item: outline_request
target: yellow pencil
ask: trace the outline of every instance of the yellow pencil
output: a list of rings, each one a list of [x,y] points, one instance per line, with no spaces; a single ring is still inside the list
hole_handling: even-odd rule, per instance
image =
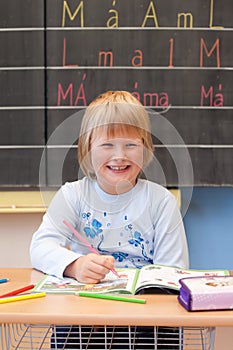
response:
[[[41,293],[36,293],[20,295],[11,297],[8,297],[0,299],[0,304],[5,303],[11,302],[24,300],[36,298],[42,297],[46,296],[46,293],[44,292],[39,292]]]

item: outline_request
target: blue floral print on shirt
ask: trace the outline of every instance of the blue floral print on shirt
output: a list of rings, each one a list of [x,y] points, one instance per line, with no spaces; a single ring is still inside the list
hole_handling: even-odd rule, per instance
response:
[[[103,230],[101,229],[102,225],[98,220],[94,219],[93,219],[91,223],[91,226],[90,227],[86,227],[84,228],[84,232],[85,232],[87,237],[89,237],[94,238],[94,237],[99,235]]]
[[[91,213],[82,213],[82,217],[87,220],[86,225],[84,228],[84,231],[87,237],[93,239],[98,236],[99,242],[97,245],[97,250],[102,253],[107,254],[111,252],[102,248],[101,247],[104,241],[104,236],[102,227],[102,223],[96,219],[91,219]],[[129,224],[124,227],[124,229],[121,233],[121,236],[124,236],[124,230],[131,236],[128,240],[128,243],[136,249],[139,249],[141,252],[141,257],[150,263],[152,263],[152,259],[148,257],[145,249],[145,245],[149,243],[147,239],[146,243],[141,233],[137,231],[134,231],[133,224]],[[115,260],[121,263],[128,259],[128,254],[119,250],[118,252],[111,253]],[[139,269],[141,267],[140,258],[136,263],[135,259],[130,259],[132,264]],[[121,241],[118,242],[119,248],[121,245]],[[136,255],[140,256],[140,253]]]
[[[141,232],[140,234],[138,231],[135,231],[132,238],[128,241],[129,243],[135,247],[140,247],[141,249],[142,254],[145,259],[150,263],[152,263],[152,259],[150,259],[147,255],[146,251],[145,250],[144,240],[141,236]]]

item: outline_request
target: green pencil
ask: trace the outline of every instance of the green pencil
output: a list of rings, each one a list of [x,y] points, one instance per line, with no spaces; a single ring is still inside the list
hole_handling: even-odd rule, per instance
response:
[[[133,298],[116,295],[100,294],[96,293],[84,292],[77,292],[76,295],[83,297],[87,297],[94,298],[111,300],[128,302],[144,304],[146,303],[146,301],[145,299]]]

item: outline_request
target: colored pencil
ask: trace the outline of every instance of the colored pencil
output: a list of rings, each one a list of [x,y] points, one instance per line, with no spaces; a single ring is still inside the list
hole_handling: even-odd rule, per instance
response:
[[[84,243],[85,246],[88,247],[89,250],[94,253],[100,255],[100,253],[88,243],[82,235],[71,225],[65,220],[62,222],[69,228],[71,232],[73,232],[76,237],[83,243]],[[118,278],[119,276],[116,270],[114,269],[111,270]]]
[[[44,292],[40,292],[42,293],[37,293],[27,294],[19,295],[10,297],[2,298],[0,300],[0,304],[12,302],[25,300],[37,298],[46,296],[46,293]]]
[[[77,292],[76,295],[83,297],[87,297],[94,298],[111,300],[118,301],[128,302],[144,304],[146,303],[146,300],[144,299],[135,298],[127,297],[116,295],[103,294],[84,292]]]
[[[17,295],[21,293],[29,290],[34,288],[36,286],[34,285],[30,285],[23,287],[19,289],[12,291],[2,295],[0,295],[0,298],[3,298]]]
[[[0,283],[5,283],[9,281],[9,279],[7,278],[2,278],[4,279],[0,279]]]

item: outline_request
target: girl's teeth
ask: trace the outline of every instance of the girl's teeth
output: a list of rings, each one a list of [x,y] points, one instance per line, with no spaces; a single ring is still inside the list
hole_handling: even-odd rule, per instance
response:
[[[114,170],[122,170],[126,169],[127,166],[118,167],[114,166],[116,167],[112,166],[111,165],[111,169]]]

